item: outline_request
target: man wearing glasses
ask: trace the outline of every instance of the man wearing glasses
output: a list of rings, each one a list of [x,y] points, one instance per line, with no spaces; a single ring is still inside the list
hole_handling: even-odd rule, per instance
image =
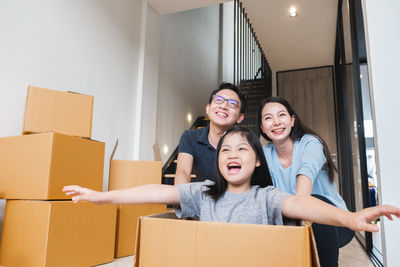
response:
[[[210,125],[201,129],[191,130],[187,130],[182,134],[179,145],[179,150],[177,168],[175,178],[175,184],[188,183],[192,181],[190,176],[193,168],[196,175],[195,181],[213,180],[213,167],[216,154],[216,148],[221,136],[229,129],[233,127],[236,123],[243,121],[246,102],[245,98],[239,89],[234,85],[230,83],[222,83],[218,88],[212,92],[206,107],[206,112],[210,120]]]

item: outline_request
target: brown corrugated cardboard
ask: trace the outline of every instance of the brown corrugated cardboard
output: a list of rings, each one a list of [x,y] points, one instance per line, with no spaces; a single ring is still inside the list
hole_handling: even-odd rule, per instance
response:
[[[141,161],[119,160],[113,160],[113,158],[110,162],[109,190],[115,190],[128,188],[145,184],[161,184],[161,173],[162,169],[161,165],[161,161]]]
[[[142,204],[144,205],[118,205],[117,216],[117,223],[115,253],[115,258],[123,257],[134,254],[135,250],[135,244],[138,218],[141,216],[160,213],[166,211],[166,205]]]
[[[0,251],[0,265],[19,267],[24,266],[37,267],[50,266],[65,267],[76,266],[87,267],[113,261],[116,214],[116,205],[97,205],[86,202],[75,204],[70,201],[49,201],[27,200],[7,200]]]
[[[29,86],[28,91],[24,117],[23,134],[54,131],[66,134],[90,138],[91,136],[93,105],[94,98],[91,96],[69,92],[65,92],[41,88],[33,86]]]
[[[109,190],[116,190],[123,189],[146,184],[161,184],[161,161],[141,161],[119,160],[113,160],[112,158],[115,152],[118,142],[115,146],[111,157],[110,164]],[[166,210],[166,205],[119,205],[118,207],[116,241],[115,257],[122,257],[134,254],[135,248],[137,220],[141,216],[163,212]]]
[[[63,193],[62,189],[64,185],[73,184],[78,184],[96,190],[102,191],[104,156],[104,143],[85,139],[78,137],[49,132],[45,133],[0,138],[0,198],[13,199],[66,199],[70,198]]]
[[[204,222],[176,219],[172,212],[157,215],[142,217],[139,220],[135,258],[135,267],[162,266],[169,267],[186,266],[207,267],[216,266],[221,267],[230,266],[319,266],[315,244],[313,240],[311,226],[287,226],[259,225]]]

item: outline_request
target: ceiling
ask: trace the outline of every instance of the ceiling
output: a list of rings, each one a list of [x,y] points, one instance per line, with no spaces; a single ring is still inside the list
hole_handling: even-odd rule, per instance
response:
[[[337,8],[338,0],[242,0],[243,6],[253,27],[260,44],[263,49],[272,70],[277,71],[305,68],[320,66],[333,65],[336,27]],[[147,0],[153,9],[161,15],[222,3],[228,1],[215,0]],[[289,8],[295,6],[298,12],[298,16],[293,18],[289,16]]]

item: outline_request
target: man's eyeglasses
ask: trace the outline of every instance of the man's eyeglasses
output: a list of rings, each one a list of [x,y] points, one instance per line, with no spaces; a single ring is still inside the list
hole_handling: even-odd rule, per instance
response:
[[[222,104],[226,101],[229,107],[233,109],[238,108],[240,106],[240,102],[234,99],[229,99],[225,98],[222,96],[217,95],[213,95],[213,101],[217,104]]]

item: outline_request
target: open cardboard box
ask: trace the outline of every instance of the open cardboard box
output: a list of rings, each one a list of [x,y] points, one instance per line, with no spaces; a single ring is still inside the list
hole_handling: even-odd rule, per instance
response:
[[[113,158],[118,144],[118,140],[112,152],[110,163],[109,190],[116,190],[123,189],[146,184],[161,184],[161,161],[143,161],[121,160],[114,160]],[[117,212],[117,223],[115,243],[115,257],[118,258],[134,254],[137,228],[137,222],[140,216],[155,214],[166,211],[166,205],[146,204],[141,205],[118,205]]]
[[[54,131],[70,135],[78,136],[87,138],[91,138],[92,122],[94,97],[72,92],[66,92],[42,88],[33,86],[29,86],[28,90],[24,116],[23,131],[24,134]]]
[[[71,201],[16,200],[7,200],[0,250],[0,265],[9,266],[34,267],[53,266],[64,267],[77,266],[87,267],[114,261],[114,247],[116,216],[116,205],[97,205],[87,202],[81,202],[76,204]]]
[[[70,199],[62,191],[63,186],[70,184],[78,184],[101,192],[103,181],[104,151],[105,147],[104,143],[73,136],[51,132],[47,133],[42,133],[0,138],[0,198],[11,199]]]
[[[140,217],[136,242],[135,267],[161,266],[168,267],[185,266],[207,267],[258,266],[319,266],[318,256],[312,231],[310,225],[298,226],[281,226],[205,222],[177,219],[174,213],[169,212],[150,216]]]

